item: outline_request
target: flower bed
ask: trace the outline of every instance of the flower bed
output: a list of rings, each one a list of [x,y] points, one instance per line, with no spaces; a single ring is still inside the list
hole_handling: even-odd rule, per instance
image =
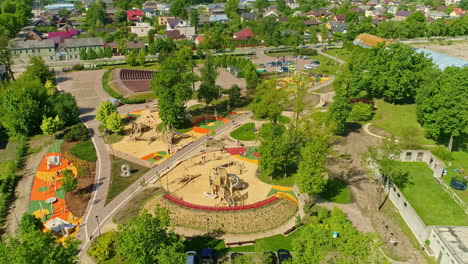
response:
[[[237,206],[230,206],[232,207],[224,206],[217,207],[213,206],[206,206],[198,205],[186,202],[171,195],[167,194],[164,198],[180,206],[182,206],[188,208],[199,210],[214,211],[235,211],[251,209],[259,208],[270,204],[273,203],[279,199],[275,196],[271,196],[271,197],[267,199],[253,204]]]

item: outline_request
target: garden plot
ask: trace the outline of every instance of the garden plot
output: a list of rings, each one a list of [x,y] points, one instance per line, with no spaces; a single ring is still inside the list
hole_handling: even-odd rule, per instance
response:
[[[157,196],[145,203],[144,207],[147,211],[154,214],[155,208],[158,206],[166,208],[170,211],[170,221],[172,225],[195,229],[211,231],[216,230],[222,231],[228,233],[249,233],[266,231],[279,226],[295,215],[297,211],[297,206],[292,202],[286,199],[280,199],[273,203],[256,209],[241,210],[237,211],[219,212],[189,209],[175,204],[167,200],[162,196]]]

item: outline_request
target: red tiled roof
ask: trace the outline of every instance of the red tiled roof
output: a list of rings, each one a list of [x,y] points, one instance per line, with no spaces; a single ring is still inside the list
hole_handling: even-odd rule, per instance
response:
[[[141,10],[128,10],[127,13],[127,19],[131,21],[138,21],[140,16],[141,18],[143,15],[143,11]]]
[[[248,28],[246,28],[238,32],[234,33],[234,38],[239,40],[243,40],[254,37],[255,36],[253,32]]]

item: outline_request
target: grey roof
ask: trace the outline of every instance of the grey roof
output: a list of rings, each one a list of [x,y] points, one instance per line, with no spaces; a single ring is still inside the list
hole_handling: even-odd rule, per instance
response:
[[[453,253],[459,262],[456,263],[468,263],[468,226],[435,226],[433,227],[437,232],[441,236],[447,246],[449,251]]]
[[[45,39],[47,40],[37,40],[17,41],[10,41],[9,45],[10,49],[16,50],[17,49],[24,49],[43,48],[55,48],[55,45],[53,40]]]
[[[257,15],[254,13],[243,13],[242,16],[245,20],[252,20],[257,18]]]
[[[65,39],[64,42],[65,46],[68,47],[80,47],[99,46],[103,46],[104,44],[104,42],[102,38],[82,38],[80,39]]]

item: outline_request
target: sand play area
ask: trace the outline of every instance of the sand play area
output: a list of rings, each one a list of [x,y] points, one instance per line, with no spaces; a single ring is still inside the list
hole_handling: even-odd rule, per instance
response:
[[[202,154],[184,161],[163,177],[160,181],[161,186],[173,196],[181,199],[189,203],[208,206],[228,206],[252,204],[266,199],[272,188],[272,186],[261,181],[256,177],[257,165],[251,162],[239,159],[229,153],[222,151],[215,151]]]

